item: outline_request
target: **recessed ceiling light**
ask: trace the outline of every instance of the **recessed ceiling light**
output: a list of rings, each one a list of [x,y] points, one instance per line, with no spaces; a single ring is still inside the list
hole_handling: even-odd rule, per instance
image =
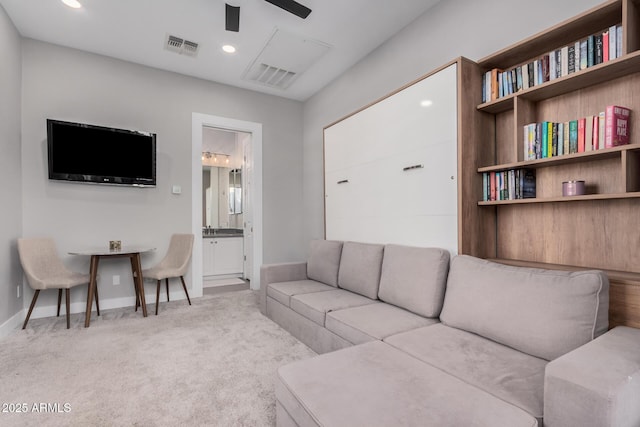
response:
[[[434,103],[430,100],[424,100],[420,102],[420,105],[423,107],[428,107],[432,105]]]
[[[63,3],[68,6],[72,8],[81,8],[82,6],[79,2],[78,0],[62,0]]]
[[[222,45],[222,50],[227,53],[234,53],[236,52],[236,48],[234,46],[226,44],[228,45]]]

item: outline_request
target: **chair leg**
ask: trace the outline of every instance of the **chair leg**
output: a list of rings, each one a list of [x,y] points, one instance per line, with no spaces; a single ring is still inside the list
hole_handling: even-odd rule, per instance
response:
[[[155,314],[158,315],[159,299],[161,283],[161,280],[157,280],[157,284],[156,301]]]
[[[191,303],[188,292],[186,286],[183,276],[180,276],[181,282],[182,280],[182,285],[188,300],[189,305],[191,305]]]
[[[58,294],[58,298],[57,313],[57,317],[59,317],[60,313],[61,304],[62,294],[62,288],[60,288]]]
[[[166,285],[166,290],[167,298],[167,302],[169,302],[169,278],[167,278],[165,279]]]
[[[40,290],[35,290],[34,296],[33,296],[31,304],[29,310],[22,328],[24,330],[32,313],[32,311],[34,307],[40,292]]]
[[[66,317],[67,329],[70,329],[70,290],[68,287],[66,290],[65,288],[66,308]]]
[[[95,300],[97,312],[97,315],[100,316],[99,300],[98,293],[98,288],[96,285],[95,294]]]

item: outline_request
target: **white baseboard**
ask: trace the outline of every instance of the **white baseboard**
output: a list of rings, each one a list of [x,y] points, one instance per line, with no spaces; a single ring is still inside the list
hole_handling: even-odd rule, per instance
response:
[[[26,314],[26,310],[23,309],[19,311],[13,316],[3,323],[0,327],[0,340],[12,334],[15,330],[19,328],[24,321],[24,318]]]

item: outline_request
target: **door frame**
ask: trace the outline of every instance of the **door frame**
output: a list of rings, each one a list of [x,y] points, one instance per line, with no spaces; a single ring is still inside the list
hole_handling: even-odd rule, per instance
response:
[[[262,123],[246,121],[194,112],[192,117],[192,232],[195,236],[202,237],[202,127],[212,127],[251,134],[251,156],[245,160],[251,163],[249,175],[245,178],[251,183],[252,196],[251,203],[253,222],[252,262],[250,288],[256,290],[260,288],[260,268],[263,260],[262,229]],[[195,238],[191,263],[193,296],[198,297],[203,295],[202,254],[202,238]]]

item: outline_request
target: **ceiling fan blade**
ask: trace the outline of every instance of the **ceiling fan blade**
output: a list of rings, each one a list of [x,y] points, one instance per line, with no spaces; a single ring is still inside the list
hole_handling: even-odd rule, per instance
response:
[[[301,4],[293,0],[264,0],[291,13],[305,20],[312,10]]]
[[[226,8],[225,10],[226,20],[226,30],[228,31],[239,32],[240,14],[240,6],[232,6],[228,4],[225,4]]]

